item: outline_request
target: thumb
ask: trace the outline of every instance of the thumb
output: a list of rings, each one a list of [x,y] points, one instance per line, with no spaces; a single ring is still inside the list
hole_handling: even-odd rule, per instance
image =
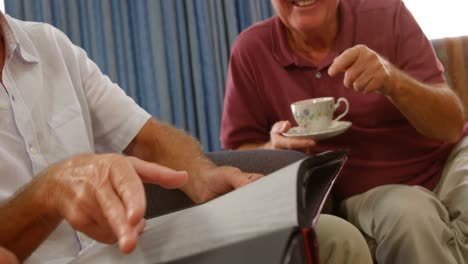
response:
[[[292,124],[288,121],[280,121],[276,123],[275,123],[272,129],[272,132],[278,134],[280,134],[286,132],[290,129],[291,125]]]
[[[288,131],[291,127],[291,123],[289,121],[285,121],[281,128],[281,129],[280,133],[284,133]]]
[[[143,182],[153,183],[169,189],[177,188],[183,185],[187,182],[188,178],[188,173],[185,171],[176,171],[164,166],[149,162],[144,161],[134,157],[129,157],[130,162],[131,162],[135,169],[135,170]]]

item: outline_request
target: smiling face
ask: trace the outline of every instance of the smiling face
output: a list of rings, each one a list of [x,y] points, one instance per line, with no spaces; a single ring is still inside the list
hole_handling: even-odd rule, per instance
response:
[[[271,0],[275,12],[288,29],[293,32],[297,32],[301,34],[306,34],[309,32],[320,32],[327,31],[329,26],[337,23],[337,13],[339,0]]]

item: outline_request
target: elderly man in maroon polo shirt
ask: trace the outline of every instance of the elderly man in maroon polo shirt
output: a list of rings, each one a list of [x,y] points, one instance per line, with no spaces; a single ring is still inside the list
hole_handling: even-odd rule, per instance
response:
[[[260,148],[277,149],[294,149],[315,153],[338,148],[350,149],[349,159],[339,178],[334,191],[335,198],[341,202],[341,209],[348,220],[377,241],[377,258],[379,263],[466,263],[468,256],[468,144],[462,106],[456,95],[447,85],[442,67],[431,45],[401,0],[331,0],[293,1],[271,0],[277,16],[255,24],[241,34],[233,45],[228,75],[221,133],[223,148],[234,149]],[[290,103],[304,99],[329,96],[346,98],[351,105],[345,119],[353,124],[347,132],[338,136],[317,142],[311,139],[285,137],[281,135],[292,127],[289,120],[294,120],[290,110]],[[335,114],[341,114],[345,108],[338,108]]]

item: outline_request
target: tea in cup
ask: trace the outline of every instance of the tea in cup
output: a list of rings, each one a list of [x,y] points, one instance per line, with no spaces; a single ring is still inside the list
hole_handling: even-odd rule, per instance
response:
[[[346,98],[340,97],[335,104],[334,97],[322,97],[320,98],[316,98],[299,101],[295,102],[291,104],[291,108],[294,118],[299,126],[300,130],[304,132],[316,132],[323,131],[329,128],[333,121],[337,121],[344,117],[348,113],[349,107],[349,103]],[[341,103],[344,103],[346,107],[344,112],[340,115],[337,118],[333,119],[333,115],[335,111]]]

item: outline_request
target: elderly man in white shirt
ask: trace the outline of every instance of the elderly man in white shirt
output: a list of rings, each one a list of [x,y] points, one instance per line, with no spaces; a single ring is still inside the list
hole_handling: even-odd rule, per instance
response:
[[[257,179],[260,175],[244,173],[232,167],[217,167],[204,156],[198,142],[183,132],[152,118],[107,77],[103,75],[82,49],[76,46],[60,31],[47,24],[18,21],[5,14],[0,14],[1,37],[0,50],[1,75],[0,106],[0,244],[15,253],[19,260],[34,263],[62,263],[70,260],[86,247],[89,241],[84,234],[100,242],[111,243],[117,242],[122,252],[127,253],[135,248],[138,235],[145,226],[144,215],[146,203],[142,181],[158,184],[168,188],[179,188],[196,202],[203,202]]]

